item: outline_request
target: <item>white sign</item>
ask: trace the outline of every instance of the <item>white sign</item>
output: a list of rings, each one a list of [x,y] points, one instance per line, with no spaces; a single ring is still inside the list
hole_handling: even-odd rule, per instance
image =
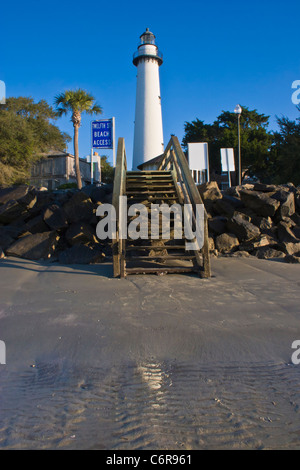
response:
[[[208,144],[206,143],[188,143],[188,152],[189,168],[192,170],[199,170],[197,171],[209,170]]]
[[[224,149],[221,149],[221,159],[222,171],[225,172],[235,171],[234,151],[233,148],[228,148]]]

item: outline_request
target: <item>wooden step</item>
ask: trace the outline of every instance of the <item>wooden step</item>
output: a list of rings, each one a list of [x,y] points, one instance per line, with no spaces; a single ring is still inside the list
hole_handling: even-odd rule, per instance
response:
[[[191,267],[173,266],[175,267],[140,267],[134,268],[136,267],[130,268],[126,267],[126,274],[158,274],[156,275],[165,274],[170,274],[194,272],[197,273],[199,272],[199,268]]]

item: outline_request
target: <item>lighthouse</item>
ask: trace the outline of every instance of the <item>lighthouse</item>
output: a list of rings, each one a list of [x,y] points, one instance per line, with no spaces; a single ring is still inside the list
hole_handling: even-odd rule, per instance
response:
[[[162,154],[164,150],[162,116],[160,89],[159,68],[163,61],[162,56],[155,42],[155,35],[147,29],[140,37],[140,43],[133,57],[133,63],[137,68],[137,77],[136,100],[134,135],[133,158],[133,170],[136,170],[139,165],[148,161]]]

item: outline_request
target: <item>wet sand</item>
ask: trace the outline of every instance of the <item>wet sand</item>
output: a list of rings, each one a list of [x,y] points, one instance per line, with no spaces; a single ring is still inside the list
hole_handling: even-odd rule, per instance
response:
[[[0,262],[0,339],[6,342],[7,365],[0,365],[0,449],[174,449],[300,449],[300,366],[291,364],[292,342],[300,338],[300,311],[299,307],[300,267],[275,261],[221,258],[212,260],[213,278],[204,281],[193,275],[131,276],[124,280],[113,279],[111,265],[67,266],[8,258]]]

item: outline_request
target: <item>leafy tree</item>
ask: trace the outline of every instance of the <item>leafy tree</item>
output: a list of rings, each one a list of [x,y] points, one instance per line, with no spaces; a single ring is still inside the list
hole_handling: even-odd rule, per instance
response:
[[[243,111],[240,119],[241,131],[240,130],[242,164],[243,170],[247,169],[249,174],[258,176],[263,179],[268,177],[268,169],[271,156],[270,150],[273,140],[273,134],[267,130],[269,122],[269,117],[259,113],[255,110],[250,110],[246,107],[242,107]],[[212,124],[206,124],[198,119],[190,123],[186,122],[184,127],[185,133],[182,143],[186,151],[187,149],[187,144],[193,142],[208,142],[209,146],[210,164],[212,171],[219,173],[221,172],[220,148],[234,148],[236,160],[238,156],[238,142],[237,117],[235,113],[227,111],[223,111]],[[236,168],[238,168],[237,160],[236,162]]]
[[[33,98],[23,97],[11,97],[6,100],[6,104],[0,105],[0,185],[5,186],[12,184],[27,181],[30,175],[30,169],[33,163],[41,157],[43,153],[52,149],[64,149],[70,138],[66,133],[62,133],[51,121],[57,118],[55,111],[44,99],[35,104]]]
[[[95,99],[92,95],[81,89],[76,90],[69,90],[56,96],[54,101],[58,117],[71,112],[71,119],[74,129],[74,140],[73,138],[74,145],[75,169],[78,189],[82,189],[82,185],[79,160],[79,150],[78,141],[79,129],[81,122],[82,113],[86,113],[90,115],[97,114],[102,114],[102,109],[99,105],[95,103]]]
[[[277,116],[277,122],[279,127],[279,131],[274,133],[275,140],[275,144],[272,149],[273,161],[273,168],[274,182],[279,184],[282,183],[292,182],[296,185],[300,185],[300,117],[293,121],[284,116],[280,118]],[[300,112],[300,107],[297,108]]]
[[[101,178],[104,183],[111,183],[113,182],[114,174],[114,169],[112,165],[108,162],[108,157],[104,155],[105,156],[101,156]]]

